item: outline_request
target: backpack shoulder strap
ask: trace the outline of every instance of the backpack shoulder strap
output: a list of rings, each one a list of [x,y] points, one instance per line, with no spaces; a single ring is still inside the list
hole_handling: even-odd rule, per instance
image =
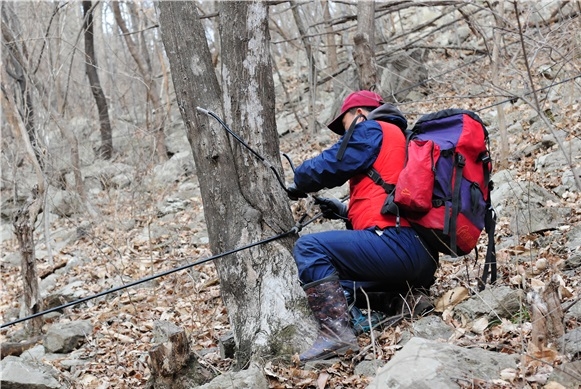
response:
[[[350,139],[354,131],[356,125],[359,118],[363,118],[367,120],[365,116],[361,114],[360,114],[355,117],[350,125],[349,129],[346,132],[344,136],[339,149],[337,153],[337,161],[341,161],[344,155]]]
[[[374,183],[380,186],[384,189],[387,194],[389,194],[395,189],[395,185],[386,183],[376,169],[372,167],[371,167],[366,171],[366,175],[373,180]]]

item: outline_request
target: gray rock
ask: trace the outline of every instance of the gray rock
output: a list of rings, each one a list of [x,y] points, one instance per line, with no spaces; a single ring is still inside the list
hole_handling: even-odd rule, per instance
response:
[[[126,188],[130,187],[135,178],[135,172],[132,170],[111,177],[110,182],[112,187],[120,189]]]
[[[189,200],[194,201],[200,204],[202,203],[201,194],[198,182],[189,181],[185,181],[178,186],[177,191],[173,196],[182,200]]]
[[[0,225],[0,243],[2,243],[9,240],[15,239],[14,231],[14,227],[11,224],[3,223],[1,224]]]
[[[576,183],[575,183],[573,170],[568,168],[563,171],[561,178],[561,185],[553,189],[555,193],[561,196],[565,195],[567,191],[575,193],[577,190]],[[581,170],[578,166],[575,171],[581,178]]]
[[[528,157],[542,150],[546,150],[550,148],[555,145],[556,141],[552,136],[546,135],[542,138],[541,142],[537,142],[532,144],[524,144],[520,150],[514,154],[520,158],[524,157]],[[528,131],[532,131],[532,127],[531,129]]]
[[[66,265],[62,268],[55,271],[55,273],[61,275],[65,274],[69,274],[69,272],[82,264],[90,261],[90,258],[86,257],[74,256],[68,260]]]
[[[63,388],[69,387],[60,383],[57,378],[59,375],[58,371],[50,366],[30,360],[24,360],[20,358],[12,356],[8,356],[0,362],[0,386],[3,389],[40,389]]]
[[[428,72],[425,65],[428,55],[428,51],[421,49],[417,49],[409,52],[398,55],[390,56],[387,63],[384,65],[386,69],[382,72],[380,84],[381,90],[393,93],[393,97],[387,96],[382,96],[390,102],[393,98],[397,101],[402,101],[406,99],[410,91],[418,84],[426,80],[428,76]]]
[[[188,141],[185,129],[181,124],[179,128],[173,129],[168,126],[167,135],[166,133],[165,141],[167,152],[173,155],[178,153],[191,151],[191,147]]]
[[[560,384],[566,388],[577,388],[581,387],[581,362],[580,360],[569,363],[565,363],[559,366],[555,366],[553,371],[548,379],[548,383],[555,382]]]
[[[199,386],[198,389],[265,389],[269,388],[269,385],[261,370],[257,368],[249,368],[251,369],[234,372],[227,372],[217,377],[210,382],[206,384]]]
[[[85,282],[80,280],[70,280],[70,283],[61,289],[55,292],[54,295],[59,296],[58,298],[66,302],[71,301],[87,296],[89,293],[88,291],[82,288],[85,284]]]
[[[165,226],[161,226],[152,222],[151,224],[145,226],[137,237],[136,239],[140,240],[144,242],[153,241],[160,239],[165,239],[170,234],[170,230]]]
[[[135,176],[136,168],[127,164],[102,160],[97,160],[92,165],[81,168],[81,172],[85,186],[89,191],[94,192],[104,188],[112,187],[117,188],[125,187]]]
[[[458,380],[470,382],[475,378],[483,380],[500,379],[500,372],[504,369],[517,367],[516,357],[505,354],[488,351],[478,348],[470,349],[420,338],[414,337],[382,368],[367,389],[387,389],[391,388],[406,389],[438,389],[459,388]]]
[[[565,260],[562,265],[564,270],[570,270],[575,269],[581,266],[581,253],[574,253]]]
[[[67,353],[78,347],[85,342],[87,336],[92,333],[93,327],[89,320],[84,320],[82,321],[78,321],[66,323],[57,323],[51,326],[45,335],[43,344],[47,352],[56,353]]]
[[[51,252],[58,253],[65,247],[74,242],[78,239],[77,228],[59,228],[51,232],[50,237]],[[43,240],[37,243],[35,253],[36,251],[36,258],[41,259],[46,258],[48,255],[45,250],[42,249],[43,245],[45,244]]]
[[[53,273],[40,280],[39,287],[39,288],[41,296],[47,296],[49,291],[53,289],[55,286],[59,278],[60,278],[58,274]]]
[[[563,347],[566,354],[575,355],[581,353],[581,327],[577,327],[563,335],[558,341],[557,345]]]
[[[568,219],[571,209],[566,207],[550,207],[546,205],[551,202],[558,204],[560,199],[555,195],[533,182],[527,182],[512,180],[507,180],[511,175],[506,172],[499,172],[492,177],[493,181],[497,184],[495,189],[491,193],[491,199],[497,213],[501,217],[509,218],[511,230],[517,234],[525,234],[554,229],[566,223]]]
[[[34,360],[38,361],[43,357],[46,355],[46,351],[43,345],[39,344],[23,352],[20,356],[21,359],[26,360]]]
[[[6,265],[13,267],[19,267],[21,264],[21,256],[19,252],[14,252],[12,253],[6,253],[0,258],[0,262],[3,266]]]
[[[174,183],[186,176],[191,175],[195,173],[195,167],[193,158],[191,152],[185,151],[173,155],[169,160],[162,164],[154,167],[152,182],[155,185],[159,185],[164,186],[168,184]]]
[[[568,230],[566,234],[567,239],[568,241],[567,245],[570,247],[573,252],[580,252],[581,246],[581,225],[577,226],[575,226]]]
[[[171,335],[181,332],[183,329],[169,321],[155,321],[153,331],[153,343],[163,343],[169,341]]]
[[[79,214],[85,211],[80,196],[76,192],[56,189],[51,187],[50,186],[47,197],[47,204],[50,212],[63,217],[68,217],[74,214]]]
[[[234,336],[231,330],[229,332],[222,336],[218,339],[220,355],[222,359],[231,358],[235,358],[235,354],[236,348]]]
[[[354,369],[354,374],[366,377],[375,377],[379,369],[385,365],[385,361],[381,360],[364,360],[357,364]]]
[[[564,167],[568,166],[564,153],[568,156],[569,160],[574,161],[574,157],[581,154],[581,140],[574,137],[569,141],[563,142],[563,150],[557,149],[557,150],[537,158],[535,162],[535,169],[542,173],[550,173],[562,171]]]
[[[516,121],[512,123],[514,124],[508,126],[507,129],[507,133],[510,134],[519,134],[523,132],[523,127],[521,122],[520,121]]]
[[[470,321],[474,320],[485,315],[488,319],[493,319],[498,317],[503,318],[509,318],[514,314],[520,310],[525,299],[524,293],[521,289],[514,290],[507,286],[500,286],[498,287],[488,287],[483,291],[456,306],[454,310],[454,315],[463,317]]]
[[[277,131],[279,136],[281,136],[289,133],[292,129],[296,129],[298,125],[295,115],[291,113],[281,115],[277,115],[276,119]]]
[[[190,204],[190,200],[182,200],[178,198],[173,197],[169,197],[164,200],[157,205],[158,213],[157,217],[167,216],[165,215],[174,214],[180,211],[187,209]]]
[[[432,340],[448,340],[454,333],[454,329],[445,323],[440,316],[434,315],[428,315],[430,316],[423,317],[415,321],[412,325],[411,332],[417,337]]]
[[[578,321],[581,321],[581,301],[577,301],[565,314],[565,320],[574,319]],[[564,304],[564,306],[568,306],[572,303],[571,302],[567,302],[569,303]]]

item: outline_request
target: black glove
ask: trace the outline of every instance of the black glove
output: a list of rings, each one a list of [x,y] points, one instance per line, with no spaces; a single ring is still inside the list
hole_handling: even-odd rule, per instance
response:
[[[315,197],[315,204],[318,204],[324,217],[331,219],[347,219],[348,207],[337,199],[333,198],[327,198]]]
[[[287,189],[287,193],[289,198],[294,201],[298,200],[300,198],[306,198],[307,194],[297,188],[295,184],[291,184]]]

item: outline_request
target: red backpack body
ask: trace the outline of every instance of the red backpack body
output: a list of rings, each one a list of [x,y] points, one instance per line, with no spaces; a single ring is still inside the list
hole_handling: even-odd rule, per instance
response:
[[[448,109],[422,116],[407,133],[408,139],[406,161],[394,189],[389,194],[382,211],[400,215],[408,220],[427,244],[438,252],[454,256],[467,254],[475,248],[483,229],[487,231],[489,240],[485,266],[482,281],[485,282],[491,271],[491,282],[496,281],[496,266],[494,240],[495,216],[490,200],[492,163],[488,147],[488,133],[481,119],[474,112],[460,109]]]

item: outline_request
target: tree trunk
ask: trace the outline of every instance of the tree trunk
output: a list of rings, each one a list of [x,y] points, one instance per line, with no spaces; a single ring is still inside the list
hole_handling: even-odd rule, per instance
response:
[[[357,2],[357,34],[361,34],[365,35],[369,43],[371,51],[375,54],[375,0],[369,1],[361,1]]]
[[[139,54],[138,44],[133,40],[124,20],[122,16],[118,1],[113,1],[112,4],[116,22],[120,29],[127,45],[128,49],[138,68],[140,74],[146,87],[148,99],[153,104],[153,124],[156,143],[156,149],[159,160],[164,161],[168,160],[167,149],[165,144],[164,125],[164,115],[158,87],[155,81],[151,76],[151,70],[148,64],[149,60],[149,56]]]
[[[357,5],[358,14],[357,19],[357,32],[353,39],[355,45],[353,55],[357,67],[359,79],[359,89],[370,90],[377,89],[378,80],[377,79],[377,68],[375,58],[375,33],[374,12],[375,6],[374,1],[359,1]]]
[[[335,34],[334,29],[331,23],[331,17],[329,7],[329,0],[323,0],[323,16],[325,24],[326,41],[327,51],[327,56],[328,64],[330,71],[329,73],[332,74],[336,73],[338,69],[337,48]],[[338,99],[342,86],[336,82],[332,82],[332,89],[335,95]]]
[[[41,167],[37,159],[23,122],[20,116],[16,114],[17,110],[16,105],[3,85],[2,107],[9,123],[17,129],[31,163],[34,167],[37,178],[37,182],[29,199],[17,213],[13,224],[21,255],[21,271],[23,283],[23,293],[22,316],[29,316],[42,310],[36,266],[34,234],[34,226],[42,206],[45,192],[45,182]],[[26,329],[29,335],[34,336],[41,334],[43,322],[42,316],[26,321]]]
[[[504,2],[500,1],[497,6],[498,11],[495,14],[496,27],[493,34],[493,51],[492,55],[493,67],[492,72],[493,84],[498,85],[501,71],[501,66],[499,61],[501,46],[502,33],[504,26]],[[497,107],[498,125],[500,136],[500,157],[498,160],[500,169],[508,168],[509,144],[507,130],[504,107],[502,103],[504,97],[500,96],[497,99]]]
[[[36,268],[35,247],[33,234],[34,230],[34,224],[42,199],[39,195],[38,188],[35,188],[31,198],[16,215],[13,225],[16,236],[19,244],[21,256],[21,270],[23,285],[23,305],[22,313],[24,317],[40,312],[42,310],[37,272]],[[26,322],[26,328],[29,335],[36,336],[40,334],[42,329],[43,321],[42,317],[36,317]]]
[[[149,359],[148,364],[151,371],[151,375],[145,387],[151,389],[180,389],[197,387],[211,380],[214,376],[210,370],[200,365],[195,354],[190,351],[190,342],[184,329],[170,322],[161,321],[154,323],[154,331],[156,343],[149,351]]]
[[[271,170],[232,140],[219,124],[197,111],[195,107],[202,107],[220,115],[222,111],[221,93],[203,28],[194,4],[187,2],[159,2],[163,42],[170,62],[177,102],[185,123],[198,174],[211,248],[214,253],[224,252],[289,230],[293,223],[284,192],[278,184]],[[285,238],[215,261],[221,284],[222,296],[228,311],[237,347],[236,364],[240,369],[252,361],[263,363],[266,356],[287,355],[307,346],[314,335],[314,326],[302,292],[296,279],[296,269],[290,253],[295,239]],[[262,2],[224,2],[220,11],[222,29],[221,33],[224,67],[224,102],[226,118],[240,135],[280,171],[281,167],[274,113],[274,90],[268,52],[267,5]]]
[[[10,54],[7,59],[6,64],[5,70],[16,82],[19,86],[22,104],[22,110],[17,110],[20,114],[30,142],[36,158],[41,167],[44,168],[44,161],[41,150],[41,146],[38,141],[35,127],[34,116],[34,108],[32,100],[31,86],[28,79],[28,51],[25,42],[15,39],[14,33],[10,28],[8,12],[13,13],[12,18],[17,18],[12,9],[8,10],[4,7],[11,7],[11,4],[2,4],[2,36]],[[15,22],[13,23],[17,26],[20,24]]]
[[[299,11],[299,4],[293,0],[288,2],[291,5],[294,19],[296,24],[304,46],[307,58],[308,68],[309,100],[309,122],[308,126],[310,131],[313,133],[317,131],[315,123],[316,123],[315,105],[316,97],[316,88],[317,84],[316,77],[316,70],[314,54],[310,40],[307,34],[307,30],[304,25],[302,18]]]
[[[555,345],[560,337],[564,334],[564,314],[559,297],[558,288],[559,290],[559,282],[556,277],[552,277],[541,292],[533,292],[529,295],[531,310],[531,342],[540,350],[544,349],[550,344]]]
[[[91,90],[97,106],[100,124],[101,142],[100,153],[103,158],[108,160],[112,158],[113,149],[112,136],[112,131],[108,111],[107,101],[99,80],[97,69],[97,61],[94,49],[93,16],[93,12],[92,1],[82,1],[84,18],[83,25],[85,48],[85,70],[90,84]]]

